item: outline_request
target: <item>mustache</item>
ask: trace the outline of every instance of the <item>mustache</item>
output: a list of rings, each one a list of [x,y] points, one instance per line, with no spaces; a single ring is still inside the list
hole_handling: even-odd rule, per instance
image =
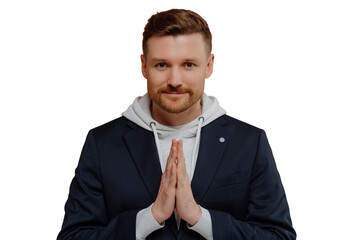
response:
[[[166,92],[177,93],[181,94],[184,93],[188,93],[192,94],[193,91],[191,89],[187,88],[177,87],[168,86],[166,87],[160,88],[158,91],[158,93],[162,93]]]

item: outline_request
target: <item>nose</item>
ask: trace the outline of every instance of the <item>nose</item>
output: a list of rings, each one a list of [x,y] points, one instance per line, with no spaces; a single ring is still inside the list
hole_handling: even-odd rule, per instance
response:
[[[182,85],[181,74],[180,69],[174,67],[169,71],[168,82],[167,80],[169,86],[175,87],[173,88],[180,87]]]

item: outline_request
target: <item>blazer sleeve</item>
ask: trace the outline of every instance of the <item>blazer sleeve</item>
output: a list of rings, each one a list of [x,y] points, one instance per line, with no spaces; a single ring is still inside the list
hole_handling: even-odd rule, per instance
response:
[[[266,136],[265,132],[261,130],[258,143],[256,156],[251,177],[248,203],[248,212],[245,220],[243,221],[236,219],[229,213],[220,211],[210,210],[212,221],[213,235],[214,239],[234,239],[245,240],[249,239],[266,240],[291,240],[296,239],[296,233],[292,226],[289,209],[285,194],[278,171],[277,170],[271,149]]]
[[[107,215],[107,211],[104,198],[101,173],[95,137],[91,129],[86,139],[74,177],[71,184],[68,199],[65,205],[65,215],[62,228],[57,238],[59,240],[76,239],[93,240],[100,239],[104,240],[121,239],[135,239],[135,225],[137,212],[141,209],[122,212],[112,219],[108,219]]]

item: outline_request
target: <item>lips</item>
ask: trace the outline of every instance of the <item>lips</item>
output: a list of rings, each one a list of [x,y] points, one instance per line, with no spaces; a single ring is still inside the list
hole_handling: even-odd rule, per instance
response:
[[[184,94],[188,94],[193,95],[190,93],[192,93],[191,89],[185,88],[173,88],[175,89],[169,88],[162,88],[164,89],[159,89],[158,93],[161,94],[163,94],[169,96],[174,96],[174,97],[183,95]]]
[[[185,89],[181,89],[179,90],[174,90],[176,91],[168,90],[162,90],[161,93],[170,94],[182,94],[189,93],[192,91]]]
[[[163,92],[163,93],[167,94],[171,94],[178,95],[183,94],[186,92]]]
[[[169,98],[177,98],[182,96],[186,93],[178,92],[163,92],[163,94]]]

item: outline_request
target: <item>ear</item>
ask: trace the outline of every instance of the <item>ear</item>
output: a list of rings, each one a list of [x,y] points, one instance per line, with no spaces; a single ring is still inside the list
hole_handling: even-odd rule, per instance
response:
[[[206,73],[205,78],[209,78],[212,74],[213,70],[214,58],[214,54],[211,54],[208,60],[206,67]]]
[[[144,54],[141,54],[141,67],[142,75],[145,76],[143,77],[147,79],[147,73],[146,69],[147,71],[146,67],[147,69],[146,60]]]

